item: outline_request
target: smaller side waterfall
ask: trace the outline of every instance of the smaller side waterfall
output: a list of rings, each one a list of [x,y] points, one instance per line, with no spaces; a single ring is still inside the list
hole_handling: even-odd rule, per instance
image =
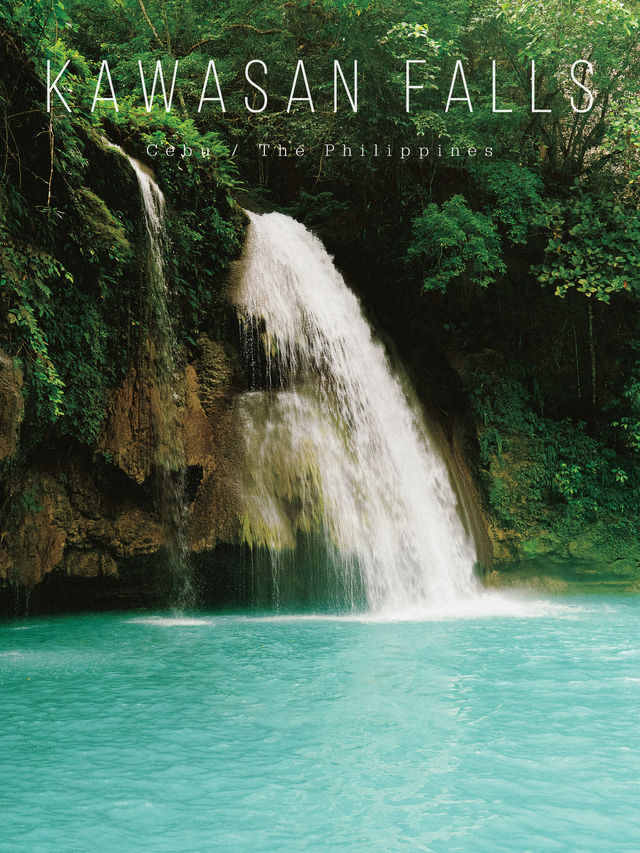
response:
[[[175,389],[178,385],[177,345],[168,306],[168,289],[164,263],[165,236],[164,223],[165,201],[162,191],[147,168],[119,147],[108,143],[127,158],[136,175],[143,205],[148,243],[148,252],[146,262],[147,304],[145,356],[150,368],[151,403],[154,437],[154,458],[158,487],[158,508],[166,538],[167,554],[172,588],[170,597],[174,605],[181,608],[195,604],[195,596],[189,563],[186,534],[187,508],[185,500],[185,453],[181,438],[180,417],[180,401]]]
[[[323,573],[339,608],[405,612],[451,604],[475,594],[479,586],[474,575],[475,547],[463,524],[446,466],[429,438],[422,415],[393,372],[383,346],[375,340],[358,304],[318,239],[293,219],[275,213],[261,216],[252,214],[244,253],[233,297],[245,342],[246,369],[254,388],[238,400],[237,415],[244,444],[243,492],[245,505],[244,534],[246,541],[270,551],[277,597],[283,583],[302,587],[315,580],[280,572],[284,554],[293,553],[299,566],[304,564],[304,550],[321,542],[320,567],[316,558],[311,574]]]

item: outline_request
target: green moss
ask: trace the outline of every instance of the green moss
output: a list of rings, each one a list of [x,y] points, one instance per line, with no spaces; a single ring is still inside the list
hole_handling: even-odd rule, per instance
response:
[[[86,186],[80,186],[74,193],[74,200],[78,220],[78,224],[74,230],[73,235],[80,249],[84,246],[85,251],[93,256],[103,254],[110,256],[115,261],[126,261],[131,257],[132,249],[124,226],[113,214],[102,199]]]
[[[575,573],[581,565],[580,574],[590,571],[603,578],[612,573],[634,583],[638,578],[640,551],[637,532],[640,527],[640,470],[632,460],[620,456],[597,437],[588,433],[584,423],[540,417],[535,411],[535,404],[525,385],[513,377],[484,373],[467,375],[467,382],[476,410],[481,472],[485,486],[485,502],[494,544],[495,566],[503,572],[523,563],[541,565],[555,563],[566,576]]]

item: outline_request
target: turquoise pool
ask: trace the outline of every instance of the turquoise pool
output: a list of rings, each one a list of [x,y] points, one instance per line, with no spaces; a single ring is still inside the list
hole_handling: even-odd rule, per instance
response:
[[[637,851],[640,843],[640,598],[595,597],[547,600],[495,598],[493,604],[458,617],[452,614],[415,621],[203,613],[186,616],[126,613],[38,618],[0,624],[0,755],[1,851],[386,851]]]

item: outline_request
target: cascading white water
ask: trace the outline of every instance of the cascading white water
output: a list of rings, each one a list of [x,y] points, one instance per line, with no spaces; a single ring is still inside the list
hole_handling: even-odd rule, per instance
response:
[[[148,169],[118,146],[108,142],[109,146],[120,152],[128,161],[135,173],[141,194],[148,240],[147,269],[147,312],[146,323],[149,336],[145,343],[152,368],[149,382],[152,388],[152,398],[154,441],[154,458],[157,474],[159,511],[166,538],[169,567],[172,577],[171,599],[179,607],[192,606],[195,597],[188,561],[188,551],[186,539],[185,468],[185,455],[181,440],[180,415],[175,393],[177,372],[176,351],[177,347],[168,306],[168,287],[165,273],[163,244],[165,237],[165,201],[163,193]]]
[[[267,547],[274,555],[295,547],[300,533],[320,535],[326,539],[327,570],[334,575],[344,603],[355,605],[355,591],[363,589],[367,607],[376,611],[404,611],[449,604],[477,592],[474,543],[463,526],[446,467],[429,438],[420,411],[409,399],[380,342],[376,341],[354,294],[348,288],[320,241],[301,224],[279,213],[252,215],[233,298],[243,331],[248,370],[257,377],[262,370],[267,390],[244,393],[236,406],[245,450],[242,488],[245,502],[244,535],[249,544]]]

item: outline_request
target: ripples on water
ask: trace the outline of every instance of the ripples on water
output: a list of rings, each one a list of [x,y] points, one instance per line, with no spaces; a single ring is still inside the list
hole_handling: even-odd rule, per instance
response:
[[[606,598],[551,603],[496,598],[490,615],[418,619],[407,613],[405,621],[306,617],[267,618],[255,614],[186,616],[117,614],[61,617],[0,624],[0,851],[390,851],[634,851],[640,849],[640,726],[638,714],[640,687],[639,600]]]

